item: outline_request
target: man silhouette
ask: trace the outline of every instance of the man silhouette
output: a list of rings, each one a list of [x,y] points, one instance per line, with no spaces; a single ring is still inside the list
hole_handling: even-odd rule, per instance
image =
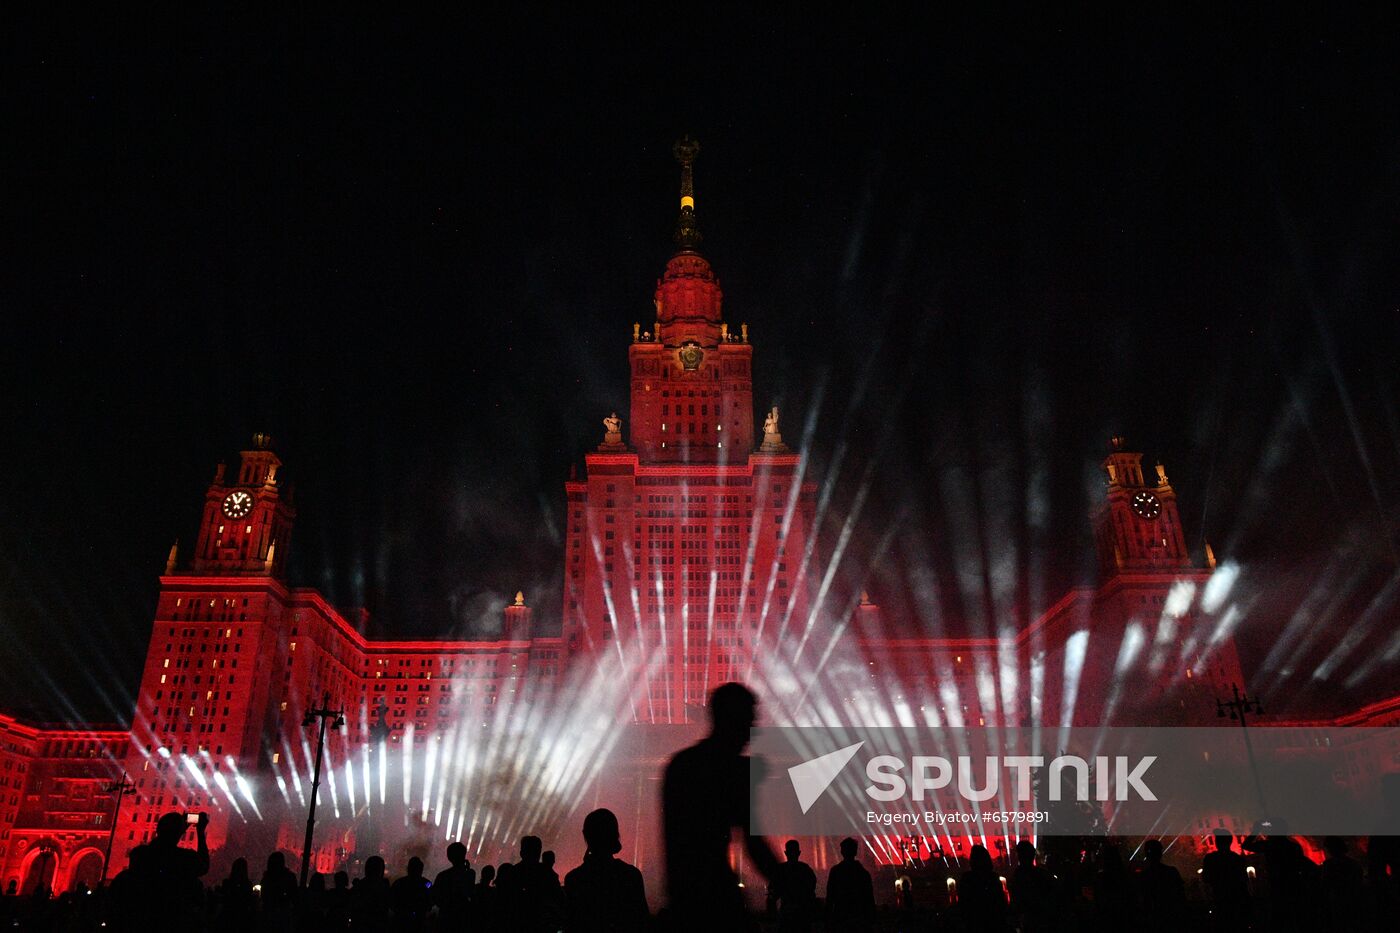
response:
[[[385,862],[381,856],[375,855],[367,858],[364,864],[364,876],[356,884],[351,895],[351,919],[355,930],[381,931],[387,929],[390,898],[390,887],[385,875]]]
[[[190,823],[184,813],[168,812],[157,821],[155,837],[130,851],[128,868],[114,880],[111,895],[118,929],[146,929],[168,924],[178,925],[196,920],[202,907],[203,893],[200,879],[209,869],[209,852],[206,839],[208,815],[201,812],[196,823],[197,849],[181,848],[180,843]]]
[[[390,897],[394,920],[393,929],[398,933],[420,933],[424,928],[427,914],[431,906],[430,884],[423,876],[424,864],[419,857],[411,857],[407,865],[407,874],[393,882],[390,891]]]
[[[827,929],[830,933],[864,933],[873,923],[875,909],[872,880],[868,871],[857,861],[858,843],[854,838],[845,838],[840,844],[841,860],[829,872],[826,889]]]
[[[1321,867],[1320,874],[1326,921],[1325,928],[1336,930],[1355,930],[1363,928],[1365,897],[1364,873],[1360,862],[1348,855],[1348,844],[1345,839],[1333,836],[1325,838],[1323,846],[1327,856]]]
[[[1143,844],[1143,851],[1147,864],[1137,877],[1138,903],[1145,931],[1169,931],[1179,929],[1185,906],[1184,883],[1177,869],[1163,863],[1164,848],[1160,840],[1150,839]]]
[[[344,930],[350,923],[350,904],[351,892],[348,872],[341,870],[334,873],[332,888],[326,893],[326,922],[325,926],[327,930]]]
[[[567,907],[565,930],[570,933],[637,933],[646,928],[649,917],[642,875],[635,867],[614,857],[622,849],[617,818],[609,809],[599,809],[587,814],[583,824],[583,833],[587,848],[582,865],[567,873],[564,884]]]
[[[1202,879],[1210,895],[1215,926],[1219,930],[1237,929],[1247,923],[1249,911],[1248,881],[1245,858],[1232,850],[1233,836],[1228,833],[1217,833],[1214,838],[1215,851],[1207,854],[1202,861]]]
[[[1035,845],[1026,839],[1016,843],[1015,849],[1018,865],[1009,881],[1012,914],[1017,918],[1023,933],[1044,933],[1054,928],[1056,908],[1056,884],[1053,875],[1045,868],[1038,864],[1038,855]]]
[[[816,904],[816,877],[814,871],[800,859],[800,843],[796,840],[788,840],[784,849],[786,860],[777,867],[777,876],[771,887],[772,894],[778,902],[779,930],[783,933],[806,933],[811,929],[814,919]]]
[[[749,926],[738,880],[730,867],[728,852],[732,831],[740,829],[750,860],[771,885],[777,878],[778,860],[765,840],[749,833],[749,759],[742,754],[749,741],[758,699],[742,684],[726,683],[713,690],[709,704],[711,731],[705,739],[675,755],[666,768],[663,781],[663,826],[669,912],[678,931],[742,930]]]
[[[268,855],[259,885],[263,929],[279,931],[288,929],[291,925],[298,883],[296,876],[285,864],[285,855],[278,850]]]
[[[542,863],[542,843],[539,837],[531,835],[520,838],[520,861],[513,866],[509,874],[510,889],[507,898],[506,912],[514,915],[506,920],[518,924],[520,929],[529,933],[555,933],[560,927],[563,915],[562,891],[556,874]],[[497,881],[498,887],[506,883],[503,865],[501,877]]]
[[[151,864],[159,871],[171,874],[183,881],[194,881],[206,874],[209,868],[209,853],[206,836],[209,818],[207,813],[200,813],[195,824],[197,849],[191,850],[179,846],[189,825],[187,816],[178,812],[170,812],[163,815],[157,823],[155,838],[146,847],[152,860]]]
[[[559,884],[560,880],[555,866],[557,861],[556,853],[552,850],[544,850],[541,856],[541,863],[547,875],[552,878],[554,884]]]
[[[454,842],[447,847],[446,854],[450,867],[437,874],[432,886],[433,901],[439,908],[439,926],[446,930],[457,930],[465,926],[470,913],[471,902],[475,886],[476,877],[466,857],[467,851],[466,846],[459,842]]]
[[[1320,901],[1317,866],[1307,858],[1298,842],[1288,835],[1287,828],[1280,820],[1270,823],[1260,821],[1240,844],[1243,850],[1263,857],[1264,896],[1256,898],[1256,907],[1263,916],[1267,928],[1285,930],[1314,928],[1319,925],[1313,922]]]

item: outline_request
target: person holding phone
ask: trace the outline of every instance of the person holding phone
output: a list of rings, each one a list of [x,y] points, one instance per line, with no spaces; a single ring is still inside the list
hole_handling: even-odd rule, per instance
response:
[[[189,812],[185,814],[170,812],[163,815],[157,823],[155,838],[148,843],[153,862],[162,873],[184,881],[196,881],[208,872],[210,859],[206,836],[209,818],[206,812]],[[196,848],[192,850],[179,845],[191,825],[196,831]]]
[[[154,837],[131,851],[128,868],[114,882],[112,891],[117,929],[143,930],[173,923],[197,921],[202,910],[203,890],[200,880],[209,870],[209,853],[206,836],[209,819],[206,813],[182,813],[174,811],[166,813],[158,820]],[[193,849],[182,847],[180,843],[191,825],[195,826],[197,847]]]

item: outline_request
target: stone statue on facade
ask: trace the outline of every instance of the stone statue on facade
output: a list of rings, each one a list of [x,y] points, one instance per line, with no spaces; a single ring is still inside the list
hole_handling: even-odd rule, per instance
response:
[[[779,429],[779,410],[777,406],[773,406],[765,417],[763,425],[763,439],[760,450],[766,452],[784,452],[788,450],[782,439]]]
[[[625,448],[622,438],[621,429],[622,421],[614,411],[602,420],[605,427],[605,436],[599,449],[617,450]]]

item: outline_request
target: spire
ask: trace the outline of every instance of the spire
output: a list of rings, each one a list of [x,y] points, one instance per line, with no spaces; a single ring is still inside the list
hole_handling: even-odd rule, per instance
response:
[[[702,240],[696,224],[692,166],[700,150],[699,144],[687,135],[673,145],[673,154],[681,166],[680,209],[674,239],[682,252],[694,251]]]

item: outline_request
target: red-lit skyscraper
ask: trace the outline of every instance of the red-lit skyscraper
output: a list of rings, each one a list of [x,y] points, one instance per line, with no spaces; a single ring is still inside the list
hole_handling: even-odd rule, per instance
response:
[[[564,581],[563,634],[568,651],[586,656],[615,651],[636,675],[631,707],[637,721],[656,723],[686,722],[716,684],[745,677],[756,649],[796,620],[804,622],[809,603],[801,566],[811,541],[815,485],[805,478],[802,459],[782,442],[778,409],[767,411],[761,442],[755,446],[751,367],[754,350],[746,323],[735,331],[724,321],[719,279],[700,251],[691,171],[699,147],[686,139],[674,148],[682,173],[677,247],[655,289],[655,319],[649,326],[633,323],[630,349],[631,409],[625,435],[615,415],[605,421],[603,442],[586,457],[586,476],[566,484],[567,524]]]

